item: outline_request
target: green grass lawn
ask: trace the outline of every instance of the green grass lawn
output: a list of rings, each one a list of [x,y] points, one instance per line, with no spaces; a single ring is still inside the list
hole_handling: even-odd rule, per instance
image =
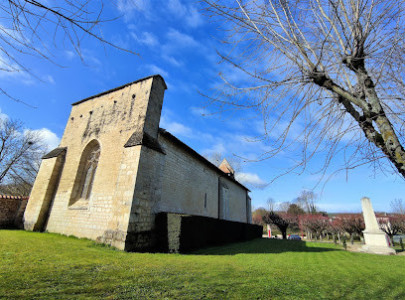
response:
[[[382,256],[347,252],[332,244],[310,243],[262,239],[220,247],[205,249],[189,255],[167,254],[127,253],[98,245],[88,240],[83,240],[51,234],[18,231],[0,230],[0,298],[11,299],[70,299],[74,298],[143,299],[147,298],[162,299],[223,299],[227,298],[246,299],[270,299],[275,298],[296,299],[405,299],[405,256]]]

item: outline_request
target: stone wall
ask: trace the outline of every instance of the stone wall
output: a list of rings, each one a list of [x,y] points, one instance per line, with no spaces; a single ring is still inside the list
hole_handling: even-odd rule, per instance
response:
[[[0,195],[0,228],[23,228],[23,217],[26,206],[28,201],[28,197],[12,196]]]
[[[162,196],[157,208],[157,212],[162,212],[179,213],[225,219],[232,221],[243,222],[248,222],[247,213],[247,189],[213,165],[190,148],[166,132],[161,131],[159,138],[159,142],[165,151],[164,166],[162,173]],[[226,202],[226,215],[221,214],[223,195],[221,186],[226,186],[227,199]]]
[[[28,230],[42,230],[98,240],[112,245],[120,249],[124,249],[132,206],[135,196],[134,191],[138,177],[139,158],[143,147],[144,135],[157,137],[158,125],[163,99],[163,93],[166,86],[161,76],[152,76],[74,103],[59,148],[66,149],[63,168],[58,182],[52,182],[49,178],[50,170],[54,168],[53,164],[45,171],[45,166],[55,158],[44,159],[32,192],[25,216]],[[82,174],[78,174],[78,168],[83,151],[94,139],[98,142],[101,150],[94,178],[90,199],[86,202],[76,200],[73,192],[78,181]],[[37,208],[49,205],[49,218],[44,222],[44,226],[34,226],[39,221]],[[56,189],[50,200],[45,199],[47,193],[43,192]]]
[[[117,88],[74,103],[59,147],[44,157],[25,212],[25,229],[54,232],[88,238],[129,251],[147,251],[155,249],[158,237],[155,217],[158,212],[168,212],[202,216],[246,223],[249,205],[247,189],[179,140],[159,128],[159,123],[166,85],[162,77],[158,75],[142,79]],[[89,166],[89,153],[100,153]],[[219,191],[219,185],[227,187],[222,195]],[[83,194],[84,186],[91,187],[91,191]],[[221,215],[219,207],[225,208],[226,213]]]

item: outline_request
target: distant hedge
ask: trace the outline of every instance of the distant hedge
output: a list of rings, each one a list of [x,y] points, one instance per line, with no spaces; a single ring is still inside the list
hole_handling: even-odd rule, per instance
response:
[[[177,252],[184,253],[210,246],[220,245],[228,243],[239,242],[262,237],[262,226],[231,221],[216,219],[207,217],[186,215],[166,213],[159,213],[156,217],[156,250],[160,252]]]

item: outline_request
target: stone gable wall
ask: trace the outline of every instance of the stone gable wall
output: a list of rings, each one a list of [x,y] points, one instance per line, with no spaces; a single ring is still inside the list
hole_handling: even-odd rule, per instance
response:
[[[81,237],[85,237],[111,244],[117,248],[124,249],[130,213],[134,196],[134,188],[137,180],[139,159],[142,146],[124,147],[131,136],[135,132],[143,133],[146,129],[151,136],[155,127],[155,138],[157,134],[158,124],[148,124],[159,119],[163,99],[164,83],[160,77],[151,77],[146,79],[83,101],[73,105],[61,142],[59,147],[66,147],[65,161],[55,195],[52,200],[51,211],[45,227],[37,230],[43,230]],[[91,195],[88,202],[72,201],[72,192],[79,176],[78,168],[83,149],[94,139],[100,144],[100,155],[93,183]],[[39,203],[43,203],[42,193],[36,193],[36,190],[46,190],[49,185],[49,180],[40,171],[38,175],[26,213],[27,220],[34,215]],[[43,164],[47,164],[51,159],[44,159]],[[149,103],[155,101],[160,103]]]

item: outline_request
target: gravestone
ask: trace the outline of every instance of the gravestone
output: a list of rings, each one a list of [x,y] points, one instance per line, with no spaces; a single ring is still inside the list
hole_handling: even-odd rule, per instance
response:
[[[361,249],[363,253],[364,252],[376,254],[380,254],[391,255],[396,253],[395,250],[389,247],[388,237],[379,227],[370,199],[366,197],[361,199],[362,204],[362,208],[365,225],[365,229],[363,232],[365,244]]]

